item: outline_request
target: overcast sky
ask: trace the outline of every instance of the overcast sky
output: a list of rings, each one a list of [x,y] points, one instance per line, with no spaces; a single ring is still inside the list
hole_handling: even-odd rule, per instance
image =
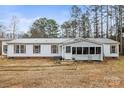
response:
[[[2,23],[8,26],[9,26],[10,22],[12,16],[17,16],[19,20],[19,24],[17,25],[19,25],[18,30],[21,32],[22,31],[26,32],[24,31],[28,31],[33,22],[37,19],[41,17],[45,17],[47,18],[56,20],[58,24],[62,24],[64,21],[69,20],[70,16],[71,5],[62,5],[64,6],[60,5],[39,5],[41,6],[36,5],[30,6],[32,5],[23,6],[25,5],[17,6],[2,6],[1,4],[0,9],[0,23]]]

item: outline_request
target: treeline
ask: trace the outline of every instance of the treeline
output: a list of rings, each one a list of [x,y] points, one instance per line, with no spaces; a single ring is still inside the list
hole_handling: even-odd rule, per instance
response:
[[[77,37],[81,37],[85,38],[87,37],[91,37],[100,38],[98,37],[115,38],[116,40],[120,40],[120,35],[122,35],[123,20],[124,14],[123,15],[124,7],[120,5],[114,5],[116,6],[110,5],[105,5],[107,6],[101,5],[93,5],[91,6],[73,6],[71,7],[70,16],[69,20],[65,21],[62,25],[58,25],[56,21],[54,19],[40,18],[35,21],[32,25],[30,31],[23,36],[25,37],[29,36],[30,37],[73,37],[71,38]]]
[[[71,7],[68,12],[70,13],[70,18],[67,20],[61,25],[57,24],[57,23],[54,19],[40,18],[36,20],[35,20],[30,29],[27,33],[17,36],[16,37],[15,32],[18,31],[16,28],[18,22],[15,16],[12,20],[11,29],[12,33],[11,33],[13,38],[17,37],[30,38],[54,38],[64,37],[67,38],[73,38],[77,37],[88,38],[92,37],[97,38],[110,38],[116,40],[120,42],[120,49],[122,52],[122,40],[123,30],[124,12],[124,6],[120,5],[97,5],[81,6],[77,6],[75,5]],[[1,37],[2,37],[3,33],[4,35],[3,30],[4,26],[0,25],[0,31],[2,32]],[[62,15],[57,15],[60,16]]]

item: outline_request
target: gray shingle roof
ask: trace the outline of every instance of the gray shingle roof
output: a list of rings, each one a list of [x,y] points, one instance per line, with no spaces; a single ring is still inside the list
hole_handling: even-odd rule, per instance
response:
[[[71,39],[64,42],[63,43],[63,44],[67,44],[77,42],[84,41],[98,44],[113,44],[120,43],[111,39],[103,38],[74,38],[76,39]]]
[[[4,38],[0,38],[0,41],[8,41],[13,39]]]
[[[78,42],[83,41],[91,42],[101,44],[109,44],[114,43],[114,44],[119,42],[110,39],[102,38],[24,38],[22,39],[17,39],[7,42],[10,43],[47,43],[45,44],[50,43],[59,43],[57,44],[61,43],[66,44],[72,42],[72,43],[78,41]]]
[[[116,43],[120,43],[111,39],[103,38],[88,38],[88,40],[93,41],[97,43],[97,42],[103,44],[107,44]]]
[[[69,39],[68,38],[62,39],[64,38],[27,38],[23,39],[16,39],[9,42],[7,43],[60,43],[65,41]]]

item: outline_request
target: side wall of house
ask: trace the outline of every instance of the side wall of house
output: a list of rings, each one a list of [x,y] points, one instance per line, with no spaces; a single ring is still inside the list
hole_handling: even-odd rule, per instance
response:
[[[9,44],[8,47],[8,52],[7,57],[54,57],[61,56],[61,50],[60,52],[61,49],[60,48],[62,47],[58,46],[58,53],[51,53],[51,45],[49,44],[42,44],[40,45],[41,47],[40,46],[41,50],[39,54],[34,54],[33,51],[33,44],[26,44],[26,53],[14,53],[14,44]]]
[[[104,57],[119,57],[119,44],[105,44],[103,45],[104,47]],[[116,50],[117,48],[116,53],[110,53],[110,46],[112,45],[116,46]]]

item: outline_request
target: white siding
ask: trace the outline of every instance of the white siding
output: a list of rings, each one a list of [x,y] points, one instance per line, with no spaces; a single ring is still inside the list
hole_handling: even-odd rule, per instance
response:
[[[104,46],[104,57],[119,57],[119,45],[117,44],[106,44],[102,45]],[[117,48],[117,53],[110,53],[110,47],[111,45],[115,45],[117,47],[116,50]]]
[[[100,54],[96,54],[90,55],[92,54],[85,55],[81,54],[83,55],[73,55],[71,56],[77,60],[103,60],[103,58]]]
[[[97,44],[84,41],[82,42],[74,43],[66,45],[57,45],[59,46],[58,49],[58,53],[56,54],[51,53],[51,45],[53,44],[41,44],[41,49],[40,54],[34,54],[33,51],[33,44],[26,44],[26,53],[22,54],[15,54],[14,51],[14,44],[10,44],[8,45],[8,49],[7,56],[10,57],[54,57],[61,56],[65,59],[70,59],[75,58],[77,60],[103,60],[103,57],[119,57],[119,45],[117,44],[115,44],[117,48],[117,53],[115,53],[111,54],[110,51],[110,45],[112,44],[105,44],[101,45]],[[71,46],[71,48],[74,47],[101,47],[101,54],[99,55],[100,54],[96,54],[90,55],[92,54],[85,55],[81,54],[83,55],[72,55],[72,53],[67,53],[66,52],[66,46]],[[7,41],[3,42],[2,41],[2,46],[5,45],[7,45]],[[3,48],[2,51],[2,55],[6,55],[3,52]],[[72,52],[72,50],[70,51]]]
[[[26,44],[26,53],[21,54],[19,53],[20,54],[14,53],[14,45],[13,44],[9,44],[8,47],[8,55],[6,56],[11,57],[48,57],[61,56],[60,47],[59,45],[58,53],[56,54],[51,53],[51,45],[41,45],[41,49],[40,54],[34,54],[33,51],[33,44]]]

